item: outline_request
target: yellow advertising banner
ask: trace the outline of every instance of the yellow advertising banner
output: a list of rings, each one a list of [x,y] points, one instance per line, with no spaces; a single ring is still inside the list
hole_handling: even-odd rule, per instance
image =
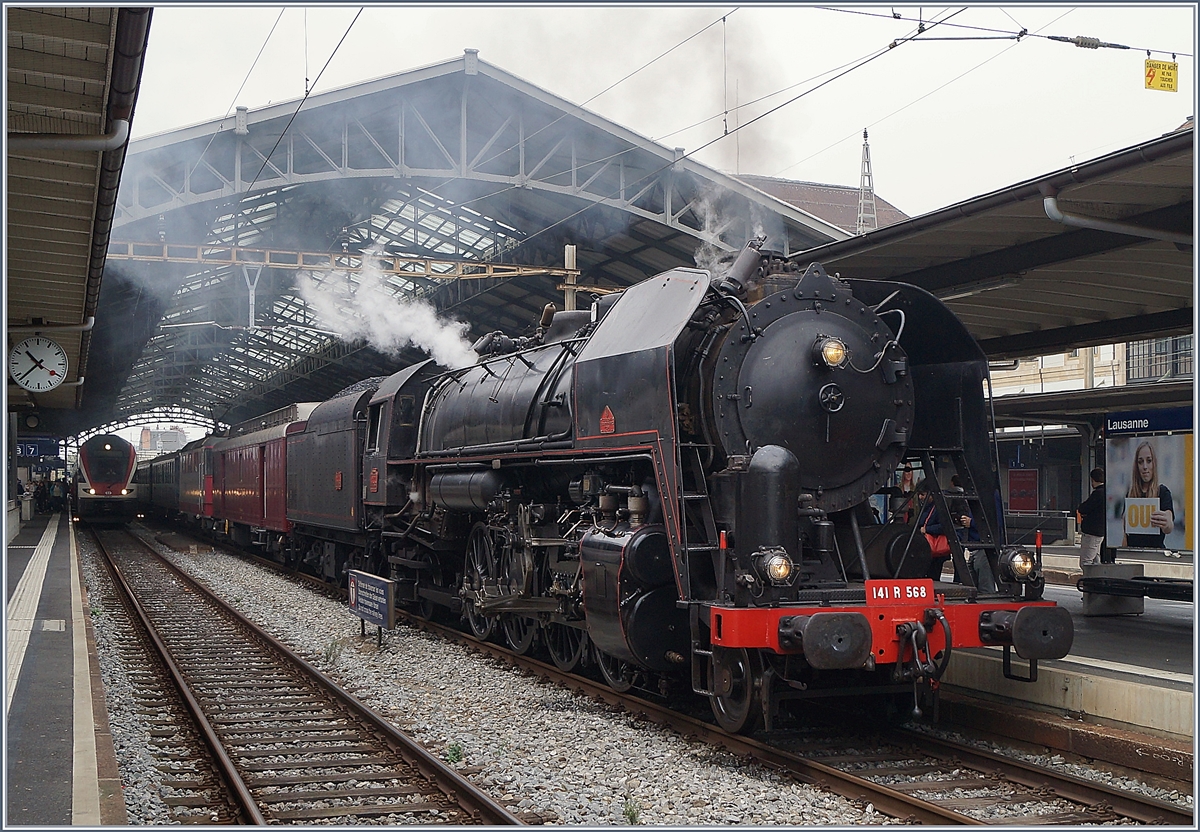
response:
[[[1146,59],[1145,64],[1145,88],[1149,89],[1174,92],[1178,92],[1178,62],[1157,61]]]

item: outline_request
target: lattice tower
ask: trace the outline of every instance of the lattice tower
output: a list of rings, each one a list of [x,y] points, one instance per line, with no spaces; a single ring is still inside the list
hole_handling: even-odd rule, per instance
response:
[[[878,226],[870,158],[867,129],[863,130],[864,139],[856,231],[858,235],[875,230]]]

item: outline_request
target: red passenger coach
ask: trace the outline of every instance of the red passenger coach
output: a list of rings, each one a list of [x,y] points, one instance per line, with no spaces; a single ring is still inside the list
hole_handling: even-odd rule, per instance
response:
[[[213,479],[213,450],[216,440],[211,435],[186,444],[178,455],[178,511],[194,523],[198,523],[206,528],[211,528],[213,515],[214,488]]]
[[[216,482],[213,504],[214,518],[224,522],[224,527],[217,526],[237,544],[265,546],[269,549],[277,548],[290,528],[286,513],[286,457],[285,436],[287,425],[279,425],[248,434],[216,442],[213,448],[214,475]]]

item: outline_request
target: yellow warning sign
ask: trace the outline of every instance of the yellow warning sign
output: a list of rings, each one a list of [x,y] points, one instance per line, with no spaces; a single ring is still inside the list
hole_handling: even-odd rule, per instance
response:
[[[1172,62],[1145,60],[1145,88],[1163,91],[1178,92],[1178,63]]]

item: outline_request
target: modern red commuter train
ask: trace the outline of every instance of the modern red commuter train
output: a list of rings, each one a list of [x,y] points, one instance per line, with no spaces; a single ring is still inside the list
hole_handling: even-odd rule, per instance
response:
[[[90,438],[81,445],[72,475],[70,490],[73,516],[80,520],[95,523],[126,523],[134,518],[138,511],[137,486],[135,482],[136,454],[131,442],[113,434],[101,434]]]
[[[1074,640],[1070,614],[1044,598],[1039,553],[1004,543],[984,382],[988,359],[957,318],[935,296],[906,284],[842,279],[763,251],[757,239],[718,274],[680,267],[598,300],[589,311],[546,312],[538,328],[520,338],[492,332],[477,343],[478,363],[449,371],[426,360],[245,435],[207,439],[150,466],[179,466],[173,511],[336,582],[356,568],[396,580],[398,602],[420,615],[460,615],[480,638],[501,637],[520,653],[541,648],[564,670],[591,663],[615,689],[690,689],[709,699],[716,721],[728,731],[745,731],[812,697],[873,693],[906,712],[934,697],[953,650],[991,645],[1003,648],[1009,678],[1032,678],[1039,660],[1064,657]],[[951,516],[944,486],[957,474],[981,540],[949,543],[963,584],[930,579],[931,549],[913,523],[881,522],[871,511],[871,496],[890,492],[898,465],[921,466],[938,512]],[[200,460],[184,486],[182,454],[200,452]],[[1012,651],[1028,661],[1028,677],[1012,668]]]

